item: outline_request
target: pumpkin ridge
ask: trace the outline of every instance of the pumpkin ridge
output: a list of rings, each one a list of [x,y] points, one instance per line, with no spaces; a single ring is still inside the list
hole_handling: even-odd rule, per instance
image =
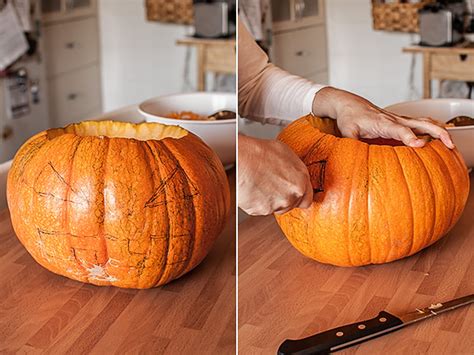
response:
[[[162,277],[165,273],[168,264],[168,260],[170,245],[170,230],[169,215],[169,211],[168,206],[166,202],[167,198],[166,190],[164,190],[163,193],[164,194],[165,206],[164,210],[166,211],[165,219],[168,220],[167,227],[166,236],[165,234],[166,245],[163,257],[162,259],[163,263],[160,269],[160,271],[155,279],[154,286],[160,285]],[[156,149],[155,144],[160,143],[157,141],[146,141],[146,143],[149,147],[155,160],[162,163],[158,153],[156,153]],[[159,164],[157,164],[157,171],[161,181],[163,181],[162,173]]]
[[[24,170],[25,172],[26,167],[29,163],[34,157],[37,152],[42,149],[44,145],[48,144],[48,140],[45,134],[39,134],[24,144],[29,144],[19,150],[16,155],[22,157],[18,162],[18,168],[17,166],[18,171],[15,173],[19,176],[23,176]],[[22,152],[26,151],[24,150],[28,150],[26,154]],[[42,140],[40,141],[40,137]]]
[[[370,211],[369,207],[370,193],[370,182],[369,184],[370,176],[370,168],[369,161],[370,149],[370,145],[367,145],[367,153],[366,157],[367,165],[366,175],[367,197],[366,203],[367,219],[367,238],[369,242],[368,244],[369,254],[369,260],[371,264],[372,262],[372,250],[373,248],[372,243],[373,243],[370,232]]]
[[[151,214],[151,210],[145,207],[142,207],[146,215],[144,222],[143,233],[148,232],[149,236],[148,245],[144,255],[143,264],[143,269],[147,268],[146,262],[150,256],[153,245],[153,225],[150,226],[149,220],[154,220],[148,216]],[[148,144],[148,140],[143,142],[144,144],[139,145],[142,150],[144,157],[144,159],[150,162],[150,164],[154,161],[151,159],[149,154],[151,154],[151,158],[153,158],[151,151],[151,149]],[[150,178],[153,183],[153,190],[155,190],[155,185],[156,187],[152,166],[147,164],[146,166],[150,174]],[[143,275],[143,272],[138,274],[137,286],[140,286],[140,282]]]
[[[191,261],[194,247],[196,226],[196,214],[194,201],[190,183],[189,178],[182,167],[181,164],[167,145],[165,140],[161,142],[165,151],[176,165],[177,170],[181,177],[185,180],[187,184],[187,188],[183,185],[184,198],[190,201],[192,208],[190,209],[192,212],[190,215],[191,219],[189,223],[190,229],[190,233],[191,237],[186,254],[186,260],[182,265],[180,270],[176,274],[173,278],[177,278],[185,273],[188,266]]]
[[[72,253],[74,258],[80,269],[82,269],[84,274],[85,274],[86,270],[82,264],[77,258],[76,254],[71,242],[71,233],[69,225],[69,219],[68,215],[69,211],[69,205],[66,201],[63,205],[64,211],[60,212],[63,214],[63,220],[64,226],[66,230],[64,231],[67,236],[68,245]],[[79,146],[84,138],[82,137],[78,137],[77,142],[71,155],[70,161],[70,165],[68,170],[69,180],[72,175],[74,159]],[[65,180],[54,167],[49,160],[49,164],[55,173],[56,174],[65,182],[67,187],[65,196],[65,200],[70,200],[69,195],[72,188],[70,184],[66,183]],[[88,275],[85,275],[86,280],[90,281]]]
[[[433,211],[433,220],[431,224],[432,228],[431,229],[431,234],[429,237],[428,235],[424,238],[425,242],[422,244],[427,244],[427,245],[431,244],[431,240],[433,239],[435,233],[436,213],[436,198],[435,189],[433,185],[433,181],[431,177],[431,175],[428,169],[425,164],[425,162],[419,154],[417,150],[418,149],[410,148],[416,155],[420,161],[422,166],[426,173],[429,178],[429,185],[432,192],[433,199],[433,203],[432,207]]]
[[[106,203],[105,192],[105,187],[107,172],[107,164],[110,147],[110,138],[104,136],[104,138],[107,143],[107,147],[105,150],[103,160],[103,164],[102,179],[97,179],[98,182],[101,181],[101,186],[97,189],[102,191],[102,214],[100,218],[98,232],[98,237],[100,238],[104,254],[104,258],[105,262],[100,265],[103,267],[105,266],[106,274],[108,274],[108,269],[107,265],[109,258],[109,252],[108,250],[105,229]],[[113,280],[108,282],[113,285]]]
[[[456,189],[454,185],[454,183],[452,179],[451,174],[446,174],[447,175],[451,184],[452,190],[452,197],[454,200],[454,202],[452,206],[451,215],[450,221],[448,227],[453,223],[453,219],[455,215],[456,199],[456,192],[455,194]],[[443,158],[438,152],[437,150],[432,147],[432,145],[429,145],[430,150],[434,152],[440,159],[440,161],[442,164],[444,168],[443,170],[445,171],[449,171],[449,169]]]
[[[398,150],[394,147],[393,150],[397,159],[396,159],[404,177],[404,182],[406,189],[408,197],[409,205],[410,209],[410,213],[412,221],[411,230],[411,235],[409,239],[410,240],[409,255],[413,252],[412,248],[413,248],[414,243],[413,243],[415,231],[415,225],[414,214],[413,203],[411,194],[405,171],[404,167],[401,163],[400,158],[398,154]]]
[[[350,252],[352,242],[351,241],[350,231],[349,229],[350,227],[348,221],[346,224],[345,233],[345,237],[348,248],[346,248],[348,262],[352,265],[354,265],[354,263],[351,254],[351,250]],[[335,150],[336,152],[339,145],[340,146],[340,150],[344,152],[344,141],[339,139],[337,139],[334,143],[332,148],[328,154],[327,157],[327,161],[330,162],[331,160],[331,156]],[[346,209],[345,210],[345,220],[349,221],[349,208],[348,208]],[[350,195],[346,197],[346,201],[343,201],[347,204],[350,204],[351,194],[348,194]],[[351,174],[351,187],[353,183],[354,176],[355,175]]]

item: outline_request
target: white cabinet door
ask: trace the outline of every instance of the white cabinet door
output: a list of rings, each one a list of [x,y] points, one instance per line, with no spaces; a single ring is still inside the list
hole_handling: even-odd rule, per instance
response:
[[[297,29],[324,23],[325,21],[324,0],[272,0],[273,29],[276,33],[287,30]]]
[[[42,19],[44,23],[48,23],[72,19],[81,17],[94,15],[96,12],[97,4],[97,0],[41,0]]]
[[[293,74],[307,77],[311,74],[327,69],[327,58],[326,39],[325,26],[320,25],[312,27],[279,33],[274,36],[274,43],[272,53],[272,61],[277,65]]]

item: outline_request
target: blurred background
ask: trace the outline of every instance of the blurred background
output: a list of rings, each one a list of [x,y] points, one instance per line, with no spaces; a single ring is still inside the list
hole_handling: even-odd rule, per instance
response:
[[[327,84],[356,93],[383,107],[403,101],[432,97],[471,98],[474,78],[474,37],[473,0],[283,0],[239,0],[239,14],[250,18],[247,22],[253,35],[268,52],[272,61],[283,69],[322,84]],[[266,126],[242,119],[239,126],[242,133],[267,138],[275,137],[282,127]]]
[[[44,129],[92,118],[109,118],[139,121],[144,118],[137,111],[137,104],[149,98],[172,93],[198,91],[214,91],[235,92],[235,1],[149,0],[0,0],[0,163],[10,160],[18,148],[27,138]]]

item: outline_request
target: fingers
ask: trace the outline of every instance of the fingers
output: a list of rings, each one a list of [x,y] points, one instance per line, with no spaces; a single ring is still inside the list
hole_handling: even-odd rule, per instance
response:
[[[305,192],[302,198],[299,203],[296,207],[305,209],[310,207],[312,205],[313,199],[313,189],[309,175],[308,174],[306,181],[306,185]]]
[[[419,119],[413,118],[415,119],[404,119],[404,124],[408,127],[410,127],[414,129],[418,132],[422,134],[428,134],[435,138],[440,139],[448,148],[453,149],[454,145],[449,134],[444,127],[440,126],[436,121],[426,118]]]
[[[309,175],[310,174],[306,174],[304,184],[303,190],[299,190],[301,191],[293,196],[295,197],[289,204],[287,200],[283,205],[283,206],[275,211],[276,214],[283,214],[295,208],[301,208],[305,209],[311,207],[313,200],[313,190]]]
[[[405,126],[398,124],[393,123],[389,123],[384,127],[385,133],[383,134],[389,138],[395,139],[401,141],[406,145],[415,148],[423,147],[425,144],[424,140],[417,137],[411,129]]]

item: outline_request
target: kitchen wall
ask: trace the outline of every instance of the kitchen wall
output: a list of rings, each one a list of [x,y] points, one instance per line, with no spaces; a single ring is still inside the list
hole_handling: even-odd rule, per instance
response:
[[[372,30],[371,5],[371,0],[326,0],[329,71],[330,85],[358,93],[380,106],[385,106],[396,102],[420,98],[422,85],[421,68],[422,60],[421,56],[416,57],[416,64],[414,70],[414,81],[416,93],[411,91],[409,85],[410,66],[412,55],[402,53],[402,47],[417,41],[416,35],[376,31]]]
[[[145,0],[99,0],[99,21],[101,45],[102,71],[103,108],[105,112],[131,104],[138,103],[148,98],[159,95],[183,91],[184,87],[184,73],[186,48],[175,45],[176,40],[192,32],[191,28],[185,26],[145,21]],[[193,87],[195,83],[195,58],[193,53],[190,59],[191,66],[189,76]]]

